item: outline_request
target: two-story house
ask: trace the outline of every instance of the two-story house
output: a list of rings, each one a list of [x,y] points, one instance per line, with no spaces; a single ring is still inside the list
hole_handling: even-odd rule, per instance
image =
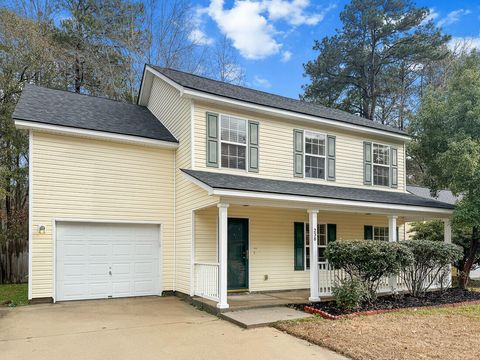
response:
[[[331,278],[324,254],[328,242],[349,239],[372,239],[395,241],[403,237],[402,224],[417,219],[442,218],[448,222],[453,206],[406,192],[405,147],[410,137],[402,131],[340,111],[168,69],[146,65],[137,106],[106,99],[31,86],[25,88],[14,114],[17,127],[30,130],[30,244],[29,299],[65,300],[153,295],[172,291],[214,300],[220,309],[228,308],[228,293],[238,291],[259,292],[310,288],[310,301],[316,301],[330,290]]]

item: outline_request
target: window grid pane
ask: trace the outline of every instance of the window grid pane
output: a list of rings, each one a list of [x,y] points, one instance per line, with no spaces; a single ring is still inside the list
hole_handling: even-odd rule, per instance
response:
[[[305,158],[305,176],[311,178],[315,178],[324,179],[325,177],[325,158],[317,157],[306,155]]]
[[[246,120],[229,116],[221,115],[221,166],[227,168],[241,169],[246,170],[246,144],[247,140],[246,129],[247,124]]]
[[[378,165],[374,165],[373,168],[373,175],[374,185],[390,186],[389,185],[389,177],[390,171],[389,167],[382,166]]]
[[[328,243],[327,232],[327,228],[326,224],[317,224],[317,233],[318,255],[318,261],[321,262],[327,261],[324,253]],[[305,270],[310,269],[310,254],[309,231],[309,225],[308,222],[305,226]]]
[[[387,241],[388,243],[389,239],[389,228],[387,227],[374,227],[373,236],[373,240]]]

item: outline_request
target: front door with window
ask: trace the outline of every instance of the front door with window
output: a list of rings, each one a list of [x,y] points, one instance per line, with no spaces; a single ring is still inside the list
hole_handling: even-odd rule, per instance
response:
[[[228,218],[228,267],[227,284],[228,290],[248,290],[248,246],[249,240],[248,219],[244,219]]]

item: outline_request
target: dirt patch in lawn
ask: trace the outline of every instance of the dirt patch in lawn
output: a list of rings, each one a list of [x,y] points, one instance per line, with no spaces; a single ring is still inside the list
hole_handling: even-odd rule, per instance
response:
[[[401,312],[333,321],[322,319],[318,317],[305,321],[298,321],[282,322],[275,325],[279,329],[318,345],[326,347],[357,360],[394,360],[429,359],[467,360],[479,359],[480,349],[480,305],[467,305],[456,308],[438,309],[401,310]]]
[[[480,292],[476,292],[457,288],[451,288],[442,293],[438,291],[427,293],[425,297],[420,298],[416,298],[409,295],[391,295],[379,297],[373,304],[364,304],[361,308],[350,311],[338,308],[335,301],[330,301],[307,304],[296,304],[291,306],[302,311],[305,305],[318,309],[335,316],[348,314],[354,312],[399,309],[417,307],[428,307],[438,305],[461,303],[471,301],[480,301]]]

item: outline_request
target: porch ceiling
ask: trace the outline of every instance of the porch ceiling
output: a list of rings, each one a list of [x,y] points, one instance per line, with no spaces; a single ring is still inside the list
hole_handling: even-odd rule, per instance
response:
[[[414,195],[409,193],[369,189],[353,188],[330,185],[268,179],[257,177],[234,175],[215,172],[201,171],[182,169],[187,178],[213,195],[220,196],[222,200],[232,204],[281,207],[290,208],[316,208],[332,211],[370,213],[399,215],[412,219],[444,218],[451,216],[454,206],[450,204]]]

